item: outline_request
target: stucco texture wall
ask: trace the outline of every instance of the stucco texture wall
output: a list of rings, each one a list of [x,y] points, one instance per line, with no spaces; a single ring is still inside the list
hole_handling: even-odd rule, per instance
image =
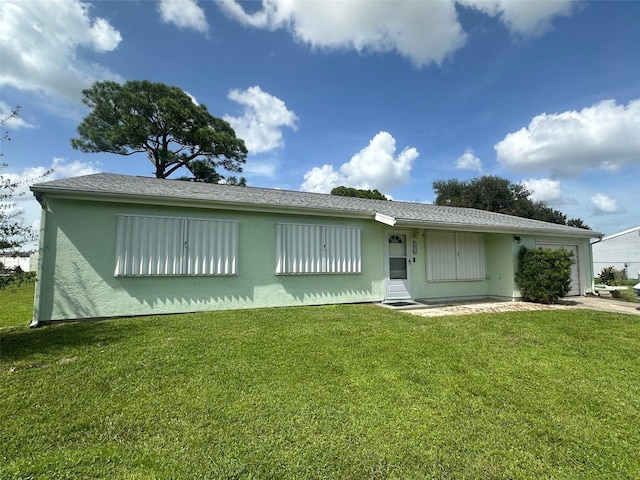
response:
[[[486,279],[482,280],[460,281],[427,281],[427,268],[426,251],[428,247],[425,234],[426,230],[421,229],[411,233],[410,241],[417,240],[417,253],[412,255],[411,272],[411,289],[414,298],[440,300],[450,300],[490,296],[497,297],[512,298],[514,289],[513,259],[511,254],[511,236],[503,234],[483,234],[485,254]]]
[[[43,210],[40,252],[40,264],[33,320],[42,321],[281,306],[384,301],[388,227],[373,220],[267,213],[85,201],[45,197],[47,209]],[[117,218],[119,214],[230,220],[239,222],[237,274],[229,276],[163,276],[115,277]],[[411,252],[411,294],[413,298],[448,299],[490,296],[508,299],[520,296],[514,278],[517,267],[517,255],[521,244],[533,249],[538,242],[576,244],[579,248],[578,264],[582,291],[589,291],[592,284],[593,271],[588,240],[530,236],[515,237],[506,233],[487,233],[483,234],[486,266],[486,279],[470,281],[428,282],[426,274],[426,242],[424,229],[403,229],[410,240],[417,242],[416,253]],[[278,222],[360,227],[361,231],[362,274],[276,275],[276,226]]]
[[[52,198],[46,200],[48,209],[43,216],[45,240],[41,242],[41,267],[35,311],[37,321],[186,312],[275,306],[380,301],[384,296],[382,228],[373,221],[212,210],[195,208],[174,208],[100,202],[85,202]],[[234,220],[239,222],[237,276],[220,276],[114,277],[116,242],[116,228],[117,214],[125,214]],[[362,274],[275,275],[276,222],[291,222],[354,226],[362,228]]]
[[[610,238],[606,238],[592,245],[594,270],[597,276],[605,267],[613,266],[617,270],[626,270],[627,278],[640,280],[640,230],[634,230],[630,232]]]

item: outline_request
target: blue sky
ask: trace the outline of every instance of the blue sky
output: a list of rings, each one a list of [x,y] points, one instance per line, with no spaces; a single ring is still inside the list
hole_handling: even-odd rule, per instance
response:
[[[468,179],[488,174],[527,184],[536,198],[608,235],[640,224],[637,207],[640,167],[640,2],[599,2],[498,0],[422,1],[361,0],[330,2],[270,0],[247,2],[200,0],[129,1],[31,0],[0,0],[0,112],[21,105],[20,118],[7,124],[12,140],[1,145],[8,167],[2,174],[25,179],[52,167],[54,179],[99,171],[151,176],[153,168],[144,155],[128,157],[74,151],[69,144],[86,112],[81,102],[81,91],[97,80],[151,80],[181,87],[214,115],[228,120],[250,149],[244,174],[250,186],[326,192],[338,185],[377,189],[397,200],[432,202],[434,180]],[[39,207],[28,193],[18,202],[27,223],[37,225]]]

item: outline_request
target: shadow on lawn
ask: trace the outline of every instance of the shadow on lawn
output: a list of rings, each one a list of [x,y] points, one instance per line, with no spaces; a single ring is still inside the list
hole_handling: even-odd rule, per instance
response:
[[[27,360],[39,356],[59,353],[63,355],[69,355],[79,347],[95,346],[100,349],[136,335],[142,330],[142,326],[133,322],[115,320],[110,320],[55,324],[33,329],[19,327],[0,330],[0,359],[2,363]]]

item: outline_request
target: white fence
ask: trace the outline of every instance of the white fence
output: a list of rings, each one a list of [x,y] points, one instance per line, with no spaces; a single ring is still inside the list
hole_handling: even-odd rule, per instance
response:
[[[23,271],[28,271],[35,272],[37,268],[37,253],[31,253],[33,254],[22,256],[18,256],[0,255],[0,263],[4,269],[14,269],[19,266]]]

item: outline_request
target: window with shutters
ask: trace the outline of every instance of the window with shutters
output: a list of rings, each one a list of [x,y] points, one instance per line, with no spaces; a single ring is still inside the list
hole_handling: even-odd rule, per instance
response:
[[[485,280],[485,267],[484,240],[482,234],[469,232],[431,231],[427,231],[426,237],[427,281],[456,281]]]
[[[343,274],[350,274],[361,273],[361,232],[359,228],[352,227],[277,223],[276,237],[276,274],[324,274],[328,273]]]
[[[234,221],[131,215],[118,215],[117,222],[116,259],[115,276],[157,276],[180,275],[235,275],[237,271],[237,254],[238,222]]]

